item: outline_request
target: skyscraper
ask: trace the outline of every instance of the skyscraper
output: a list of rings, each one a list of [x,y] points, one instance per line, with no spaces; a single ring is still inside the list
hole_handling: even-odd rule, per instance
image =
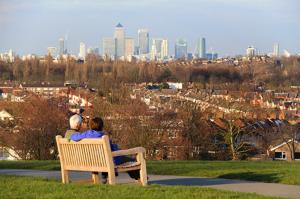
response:
[[[53,57],[55,57],[56,53],[56,49],[57,51],[56,47],[48,47],[47,50],[47,55],[49,55]]]
[[[125,55],[125,30],[123,26],[122,26],[119,22],[115,28],[114,36],[115,40],[116,50],[116,58],[119,58]]]
[[[163,60],[167,58],[168,58],[168,50],[169,52],[168,45],[168,40],[167,39],[163,39],[161,45],[161,49],[160,58]]]
[[[64,53],[64,38],[60,38],[59,41],[59,54],[61,57]]]
[[[164,53],[169,53],[167,52],[166,52],[168,47],[167,44],[167,42],[160,38],[157,38],[152,40],[151,55],[151,60],[158,60],[162,58],[162,50],[164,50]],[[164,47],[163,45],[164,43]]]
[[[129,58],[127,57],[132,56],[134,55],[134,46],[135,48],[134,43],[134,39],[132,38],[126,38],[125,41],[125,58]]]
[[[184,39],[178,39],[175,44],[175,58],[177,59],[186,58],[187,56],[187,41]]]
[[[206,58],[206,42],[205,38],[201,38],[201,39],[199,38],[197,42],[197,43],[194,55],[197,58]]]
[[[85,60],[86,54],[86,47],[85,43],[81,42],[80,43],[79,58],[80,58],[84,60]]]
[[[148,54],[149,52],[149,31],[146,29],[139,29],[138,32],[138,42],[139,50],[139,54]]]
[[[246,53],[247,57],[251,58],[255,56],[256,52],[256,50],[253,46],[250,46],[246,49]]]
[[[103,38],[103,44],[102,42],[103,52],[103,56],[107,56],[112,59],[114,59],[116,54],[116,39],[112,38]]]
[[[279,57],[279,44],[277,43],[275,43],[273,49],[273,56],[275,57]]]

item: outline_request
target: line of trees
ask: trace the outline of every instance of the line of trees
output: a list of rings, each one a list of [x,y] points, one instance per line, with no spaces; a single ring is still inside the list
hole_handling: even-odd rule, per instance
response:
[[[109,82],[109,84],[149,82],[179,81],[184,82],[198,82],[202,88],[221,88],[225,85],[236,90],[243,89],[249,89],[248,83],[260,84],[261,82],[272,87],[295,85],[300,84],[299,76],[300,74],[300,58],[294,57],[282,60],[283,66],[277,66],[273,63],[250,63],[246,62],[237,67],[229,64],[210,64],[205,66],[194,64],[186,66],[180,65],[180,62],[171,62],[167,64],[160,64],[152,62],[148,63],[142,62],[136,63],[132,63],[120,61],[105,61],[100,57],[93,55],[89,55],[84,63],[78,63],[73,58],[69,58],[65,61],[61,61],[54,63],[52,57],[48,56],[42,61],[35,59],[23,61],[17,57],[14,63],[10,63],[0,62],[0,81],[7,81],[9,80],[18,82],[35,83],[47,82],[61,84],[67,80],[74,80],[79,83],[86,82],[91,86],[95,86]]]

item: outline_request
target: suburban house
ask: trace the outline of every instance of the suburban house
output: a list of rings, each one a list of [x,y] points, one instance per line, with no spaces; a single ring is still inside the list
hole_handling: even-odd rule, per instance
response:
[[[13,116],[5,110],[4,109],[0,111],[0,120],[5,121],[10,121],[14,120]]]
[[[292,145],[293,140],[291,139],[286,142],[284,142],[280,144],[269,149],[268,152],[269,157],[270,157],[276,160],[291,160],[291,152],[289,147],[293,146]],[[300,160],[300,142],[296,140],[294,140],[295,151],[294,154],[295,160]]]
[[[17,160],[22,159],[11,149],[9,149],[5,147],[1,147],[0,145],[0,160]]]

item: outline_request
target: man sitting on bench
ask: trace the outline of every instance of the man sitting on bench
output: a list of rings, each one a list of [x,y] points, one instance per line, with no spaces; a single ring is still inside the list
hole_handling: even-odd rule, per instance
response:
[[[82,133],[77,133],[70,135],[70,139],[74,141],[79,141],[85,138],[100,138],[104,135],[105,135],[103,131],[104,124],[103,120],[99,117],[95,117],[95,118],[90,119],[89,124],[90,130],[86,131]],[[116,165],[120,165],[129,162],[135,161],[135,159],[125,156],[116,156],[118,157],[114,157],[114,164]],[[129,171],[127,172],[132,179],[138,180],[140,179],[140,175],[139,170],[132,170],[134,171]],[[111,150],[115,151],[119,150],[117,144],[113,144],[110,138],[110,142]],[[107,182],[108,173],[102,171],[102,175],[103,183]],[[117,177],[117,172],[116,175]]]

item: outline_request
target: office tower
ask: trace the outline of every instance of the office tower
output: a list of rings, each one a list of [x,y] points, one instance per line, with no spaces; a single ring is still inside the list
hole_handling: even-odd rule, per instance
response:
[[[186,58],[187,56],[187,41],[184,39],[178,39],[175,44],[175,58],[177,59]]]
[[[57,51],[56,47],[48,47],[47,50],[47,55],[49,55],[53,57],[55,57],[56,53],[56,49]]]
[[[149,31],[146,29],[139,29],[138,32],[138,40],[139,54],[148,54],[149,52]]]
[[[81,42],[80,41],[80,45],[79,58],[84,59],[85,59],[86,55],[86,47],[85,43]]]
[[[116,58],[119,58],[125,55],[124,50],[125,52],[125,30],[123,26],[119,23],[115,28],[114,36],[115,40],[116,50]]]
[[[161,54],[162,50],[163,39],[157,38],[152,40],[151,55],[150,54],[151,60],[156,60],[161,58]]]
[[[156,61],[157,55],[157,49],[154,41],[153,39],[152,43],[150,56],[150,60],[154,61],[155,59]]]
[[[275,57],[279,57],[279,44],[277,43],[275,43],[273,49],[273,56]]]
[[[247,57],[251,58],[255,56],[256,52],[256,50],[253,46],[250,46],[246,49],[246,53]]]
[[[135,46],[134,51],[134,55],[139,55],[139,47],[137,46]]]
[[[206,42],[205,38],[200,38],[202,39],[198,39],[194,55],[197,58],[206,58]]]
[[[134,46],[135,48],[134,43],[134,39],[132,38],[126,38],[125,41],[125,56],[126,58],[130,56],[133,56],[134,54]]]
[[[65,39],[61,38],[59,40],[59,55],[62,56],[63,55],[65,51],[64,46],[64,40]]]
[[[103,56],[108,56],[110,58],[114,59],[116,54],[116,39],[112,38],[103,38],[103,45],[102,43],[103,51]]]
[[[161,60],[168,58],[168,40],[167,39],[163,39],[161,44],[161,48],[160,59],[163,59]]]
[[[206,58],[209,60],[214,60],[218,58],[218,54],[213,52],[209,52],[211,53],[206,53]]]

